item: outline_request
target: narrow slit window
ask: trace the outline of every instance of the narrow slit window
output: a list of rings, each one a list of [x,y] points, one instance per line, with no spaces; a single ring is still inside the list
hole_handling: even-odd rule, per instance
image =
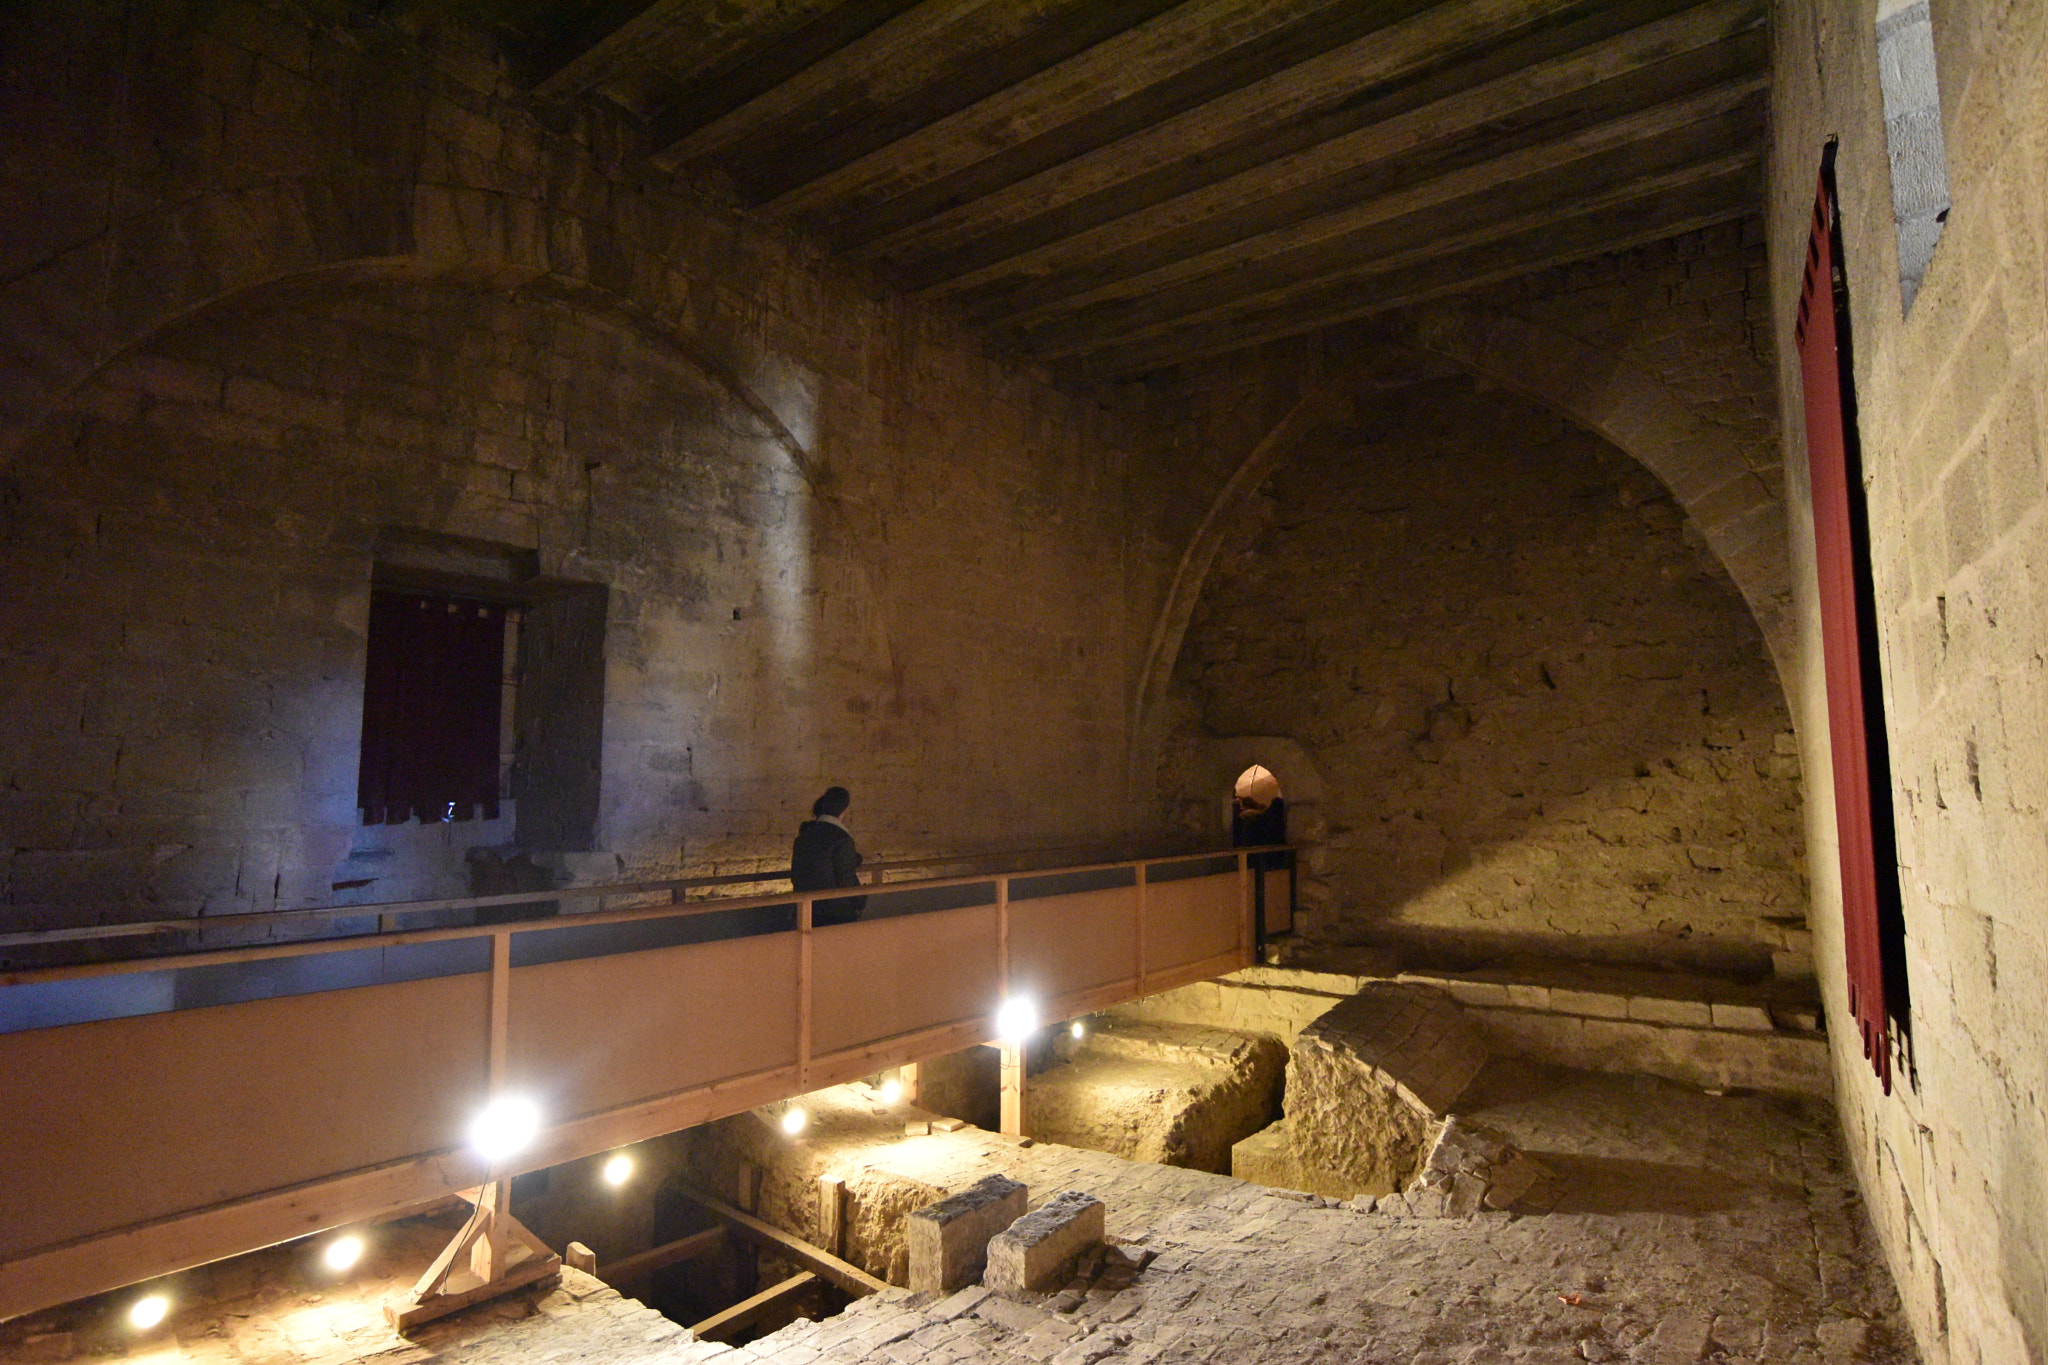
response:
[[[1909,312],[1929,266],[1951,206],[1944,133],[1928,0],[1879,0],[1876,36],[1899,263],[1902,312]]]

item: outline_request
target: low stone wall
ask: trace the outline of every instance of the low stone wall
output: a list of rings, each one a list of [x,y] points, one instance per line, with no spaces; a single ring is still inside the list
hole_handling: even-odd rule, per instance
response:
[[[1399,974],[1398,980],[1438,988],[1460,1002],[1492,1051],[1580,1069],[1652,1074],[1704,1089],[1765,1089],[1832,1097],[1832,1079],[1816,1007],[1796,993],[1656,972],[1617,973],[1587,989],[1508,979],[1508,972]],[[1261,1032],[1289,1043],[1334,1004],[1379,977],[1260,966],[1120,1006],[1114,1017],[1135,1022],[1188,1024]]]

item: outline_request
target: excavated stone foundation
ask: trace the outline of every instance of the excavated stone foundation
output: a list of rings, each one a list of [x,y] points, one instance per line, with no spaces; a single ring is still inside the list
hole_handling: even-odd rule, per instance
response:
[[[1286,1058],[1284,1047],[1270,1037],[1179,1025],[1126,1024],[1093,1031],[1080,1040],[1061,1039],[1062,1063],[1030,1078],[1026,1090],[1025,1131],[1035,1139],[1105,1152],[1130,1159],[1228,1174],[1233,1144],[1265,1127],[1278,1109]]]

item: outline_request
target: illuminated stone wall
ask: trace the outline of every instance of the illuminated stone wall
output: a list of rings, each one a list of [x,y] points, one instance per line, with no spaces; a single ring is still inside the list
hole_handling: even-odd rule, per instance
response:
[[[613,165],[601,122],[554,132],[526,110],[490,46],[462,35],[336,28],[227,4],[193,27],[160,6],[124,20],[23,22],[22,61],[42,74],[11,91],[8,174],[76,214],[16,214],[0,238],[11,271],[0,314],[19,359],[0,383],[0,530],[11,564],[0,598],[0,882],[12,925],[237,911],[784,865],[793,828],[827,782],[854,789],[851,822],[872,857],[1119,835],[1132,627],[1170,569],[1173,511],[1130,513],[1153,499],[1133,461],[1151,438],[1129,408],[992,362],[958,331],[829,268],[804,245]],[[599,810],[589,838],[521,837],[518,820],[363,828],[354,809],[365,629],[374,544],[391,528],[465,537],[533,553],[544,576],[608,587]]]
[[[1775,333],[1790,352],[1822,146],[1835,137],[1843,241],[1903,898],[1912,1046],[1887,1097],[1861,1054],[1854,1028],[1831,1030],[1845,1139],[1929,1365],[2048,1361],[2048,869],[2042,814],[2048,803],[2048,611],[2044,611],[2044,461],[2048,439],[2048,6],[1992,0],[1945,0],[1929,7],[1952,206],[1909,312],[1902,307],[1900,230],[1881,88],[1879,26],[1910,7],[1828,1],[1786,7],[1774,32],[1771,288]],[[1847,1020],[1840,895],[1799,367],[1788,353],[1780,375],[1801,629],[1795,705],[1809,778],[1815,936],[1829,1015]]]
[[[1800,790],[1788,715],[1754,617],[1665,488],[1609,444],[1523,401],[1449,377],[1359,396],[1354,426],[1322,429],[1279,465],[1208,584],[1180,658],[1183,755],[1255,735],[1302,754],[1321,782],[1291,834],[1312,844],[1306,875],[1310,933],[1340,940],[1393,932],[1641,958],[1760,962],[1775,932],[1763,917],[1802,914]],[[1189,808],[1216,804],[1169,768]]]

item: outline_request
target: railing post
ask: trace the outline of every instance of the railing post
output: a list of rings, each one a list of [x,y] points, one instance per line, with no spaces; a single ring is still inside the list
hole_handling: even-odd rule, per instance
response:
[[[1010,964],[1009,877],[1000,875],[995,881],[997,914],[999,987],[999,993],[1006,1001],[1010,990]]]
[[[1240,889],[1240,910],[1238,943],[1240,963],[1247,966],[1254,964],[1253,948],[1257,935],[1256,923],[1257,905],[1249,854],[1240,849],[1236,854]]]
[[[1148,864],[1140,862],[1135,865],[1135,883],[1137,903],[1137,911],[1135,919],[1136,959],[1136,972],[1139,998],[1145,996],[1148,976],[1146,931],[1148,871]]]
[[[495,1097],[507,1084],[511,954],[511,932],[503,931],[491,934],[492,949],[489,1016],[488,1089]]]
[[[799,930],[798,997],[798,1077],[800,1085],[807,1093],[811,1074],[813,1017],[813,897],[804,894],[798,901]]]

